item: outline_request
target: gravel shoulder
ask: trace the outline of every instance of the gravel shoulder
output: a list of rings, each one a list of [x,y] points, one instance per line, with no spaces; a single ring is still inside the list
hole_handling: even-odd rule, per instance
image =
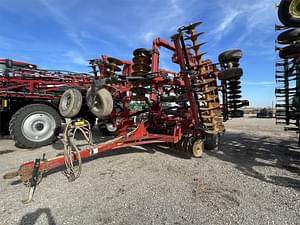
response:
[[[300,150],[297,146],[297,135],[293,132],[284,132],[282,127],[276,126],[273,119],[240,118],[226,122],[226,133],[223,137],[219,150],[206,152],[201,159],[186,159],[177,154],[173,153],[164,146],[154,145],[116,150],[106,153],[97,159],[84,164],[82,173],[79,179],[70,184],[60,172],[48,175],[38,187],[32,204],[23,205],[20,200],[26,197],[27,191],[23,185],[11,180],[0,180],[0,224],[36,224],[123,224],[184,224],[300,224]],[[61,143],[33,150],[17,149],[12,141],[3,138],[0,142],[0,175],[12,170],[16,170],[21,163],[39,157],[44,153],[50,158],[61,152]]]

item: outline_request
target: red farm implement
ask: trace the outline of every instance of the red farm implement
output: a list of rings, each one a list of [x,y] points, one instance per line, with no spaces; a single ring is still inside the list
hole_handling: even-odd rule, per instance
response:
[[[64,134],[64,155],[48,160],[44,157],[22,164],[17,172],[6,174],[5,179],[19,176],[23,183],[30,187],[29,199],[25,202],[30,202],[36,186],[40,181],[43,175],[62,166],[66,167],[65,174],[71,182],[80,176],[82,160],[99,153],[128,146],[155,143],[167,143],[171,148],[191,157],[201,157],[204,148],[209,150],[217,147],[220,135],[226,131],[223,122],[230,117],[237,117],[241,115],[241,108],[249,103],[241,99],[240,81],[243,71],[239,67],[239,61],[242,55],[240,50],[233,50],[222,53],[219,58],[220,63],[215,64],[210,60],[203,58],[204,54],[200,51],[202,44],[198,40],[203,33],[196,33],[196,27],[202,23],[195,23],[179,28],[176,34],[171,37],[171,43],[159,38],[155,39],[151,49],[140,48],[133,51],[133,61],[124,61],[104,56],[99,59],[90,60],[90,64],[94,72],[94,78],[90,88],[87,92],[86,100],[90,110],[101,121],[111,124],[116,129],[116,138],[97,145],[93,145],[88,122],[80,119],[74,120],[67,125]],[[179,72],[173,72],[160,68],[160,48],[165,48],[171,51],[172,55],[170,62],[179,65]],[[80,150],[74,139],[77,130],[83,134],[87,142],[87,148]],[[132,108],[131,104],[136,102],[144,104],[142,108]],[[222,95],[223,103],[219,100],[219,91]],[[65,101],[65,95],[62,96],[60,101]],[[222,81],[218,86],[218,79]],[[67,106],[73,108],[72,103]]]

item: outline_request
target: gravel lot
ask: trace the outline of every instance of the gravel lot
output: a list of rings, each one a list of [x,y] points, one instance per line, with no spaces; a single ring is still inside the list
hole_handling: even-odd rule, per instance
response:
[[[35,195],[35,201],[28,205],[23,205],[20,200],[26,196],[27,191],[23,185],[13,181],[0,179],[0,224],[47,224],[156,224],[285,224],[300,224],[300,151],[296,144],[297,137],[294,132],[284,132],[282,127],[276,126],[273,119],[251,119],[244,118],[230,121],[226,123],[227,131],[223,138],[218,151],[206,152],[201,159],[186,159],[165,149],[164,147],[156,145],[118,150],[107,153],[98,159],[84,164],[81,178],[70,184],[61,173],[50,174],[39,186]],[[11,140],[0,140],[0,176],[6,172],[17,169],[21,162],[33,159],[45,152],[50,157],[60,153],[61,143],[34,150],[21,150],[16,148]]]

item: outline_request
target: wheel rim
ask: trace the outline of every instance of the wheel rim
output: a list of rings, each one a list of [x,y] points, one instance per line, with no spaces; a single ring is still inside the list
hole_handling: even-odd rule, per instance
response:
[[[289,13],[294,17],[300,19],[300,0],[292,0],[292,1],[289,7]]]
[[[113,124],[109,123],[105,125],[107,130],[110,132],[115,132],[117,129],[117,127],[114,127]]]
[[[204,146],[204,145],[202,140],[198,140],[194,142],[193,147],[193,156],[197,158],[201,157],[203,152]]]
[[[51,114],[44,112],[37,112],[29,114],[24,120],[23,119],[21,130],[23,135],[29,140],[33,142],[42,142],[48,139],[52,136],[56,126],[56,122],[54,118]]]

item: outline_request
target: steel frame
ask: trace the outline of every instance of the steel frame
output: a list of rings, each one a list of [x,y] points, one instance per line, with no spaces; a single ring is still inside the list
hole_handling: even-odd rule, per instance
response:
[[[19,70],[11,71],[10,76],[0,75],[0,97],[5,98],[16,98],[42,100],[58,100],[66,88],[75,87],[87,88],[91,83],[91,78],[86,74],[66,73],[50,71],[36,70]]]

